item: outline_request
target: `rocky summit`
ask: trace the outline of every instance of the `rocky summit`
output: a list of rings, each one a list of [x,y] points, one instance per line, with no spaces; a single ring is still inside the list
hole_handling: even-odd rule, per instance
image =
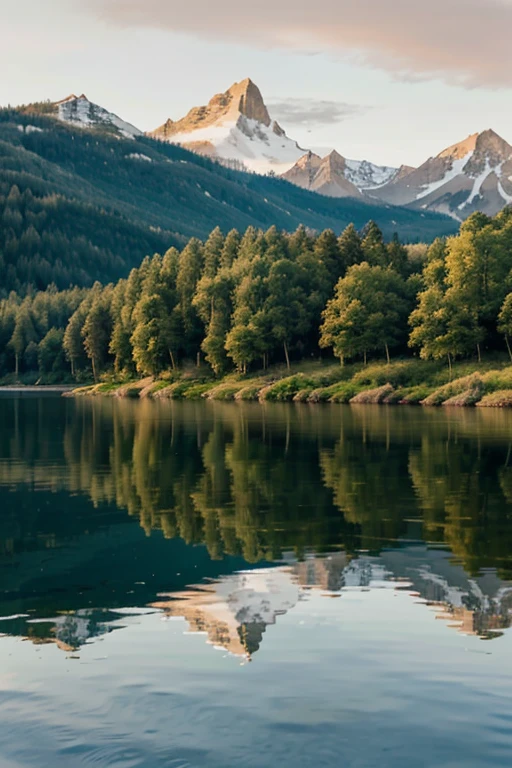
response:
[[[206,106],[192,108],[184,118],[176,121],[169,119],[160,127],[148,134],[155,138],[183,146],[194,151],[217,159],[225,164],[263,173],[271,171],[281,172],[291,167],[305,152],[288,136],[279,124],[271,118],[260,91],[250,78],[233,85],[225,92],[215,95]]]

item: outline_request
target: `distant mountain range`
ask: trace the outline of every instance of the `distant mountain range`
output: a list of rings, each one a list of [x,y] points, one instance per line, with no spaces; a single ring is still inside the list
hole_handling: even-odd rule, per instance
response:
[[[343,197],[364,198],[366,194],[378,189],[392,182],[402,174],[402,169],[378,166],[367,161],[357,161],[347,160],[334,150],[323,158],[310,151],[301,157],[291,169],[282,174],[283,178],[297,185],[324,195],[334,197]]]
[[[247,169],[261,173],[275,172],[300,187],[331,197],[379,200],[386,203],[439,212],[461,221],[477,209],[493,215],[506,205],[512,203],[512,146],[491,130],[476,134],[430,158],[417,169],[404,165],[399,168],[379,166],[368,161],[347,159],[335,151],[322,158],[313,152],[299,147],[271,117],[258,88],[249,78],[234,85],[224,93],[214,96],[207,106],[193,108],[186,117],[175,122],[170,119],[149,135],[173,143],[178,143],[196,152],[228,162],[238,163]]]
[[[374,204],[388,204],[444,214],[461,221],[476,209],[492,215],[508,204],[512,204],[512,146],[491,130],[484,131],[446,149],[417,168],[403,165],[399,168],[380,166],[365,160],[351,160],[334,151],[323,158],[306,148],[300,147],[271,116],[259,89],[251,79],[245,79],[213,97],[206,106],[194,107],[182,120],[167,119],[165,123],[146,135],[167,143],[176,144],[234,169],[251,171],[260,174],[275,174],[300,187],[329,197],[365,200]],[[141,131],[106,109],[92,103],[83,94],[77,97],[73,94],[64,100],[44,105],[46,113],[72,125],[87,128],[100,127],[124,138],[137,138],[143,135]]]
[[[162,142],[145,135],[113,113],[87,100],[84,95],[59,101],[0,110],[0,296],[12,290],[23,292],[31,285],[41,289],[54,282],[59,288],[121,278],[147,254],[163,252],[172,245],[181,246],[193,235],[204,240],[214,228],[246,230],[250,225],[264,230],[274,225],[285,231],[293,231],[301,224],[314,231],[330,228],[338,233],[352,222],[360,230],[373,218],[389,238],[396,231],[404,241],[430,241],[437,236],[454,233],[456,226],[449,218],[433,213],[413,211],[376,200],[331,198],[306,191],[280,178],[238,171],[171,143]]]

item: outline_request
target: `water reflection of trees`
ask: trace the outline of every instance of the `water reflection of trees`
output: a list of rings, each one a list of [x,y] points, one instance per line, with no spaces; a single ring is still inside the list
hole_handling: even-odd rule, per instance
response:
[[[88,495],[96,505],[113,503],[136,517],[147,534],[160,529],[166,537],[181,537],[188,543],[204,542],[213,558],[240,553],[249,561],[273,559],[292,549],[300,556],[308,547],[321,551],[336,548],[377,550],[414,538],[447,545],[471,573],[492,565],[509,573],[512,555],[512,463],[509,437],[512,415],[484,412],[362,407],[358,408],[138,402],[103,400],[70,401],[39,400],[0,404],[0,484],[14,488],[26,483],[41,489]]]

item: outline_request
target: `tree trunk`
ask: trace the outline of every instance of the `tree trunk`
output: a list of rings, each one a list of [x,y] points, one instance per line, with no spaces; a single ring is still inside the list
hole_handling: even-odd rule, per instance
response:
[[[386,342],[385,347],[386,355],[388,366],[390,363],[390,357],[388,345]]]
[[[448,353],[448,359],[450,378],[450,382],[452,378],[452,362],[450,353]]]
[[[364,366],[368,365],[367,364],[367,353],[365,349],[364,351]]]
[[[478,342],[477,346],[478,362],[481,363],[481,352],[480,345]]]
[[[95,359],[93,356],[92,360],[92,364],[93,376],[95,382],[97,382],[97,376]]]
[[[506,335],[505,338],[508,351],[511,362],[512,360],[512,352],[508,335]]]
[[[201,364],[201,355],[200,351],[197,352],[196,363],[196,367],[199,368]]]
[[[16,379],[18,379],[19,371],[19,356],[16,352],[15,357],[15,373]]]
[[[287,345],[285,340],[284,345],[284,350],[286,359],[287,369],[290,370],[290,362],[288,350]]]
[[[72,358],[70,362],[71,362],[71,373],[73,378],[75,378],[75,371],[74,358]]]
[[[176,366],[175,359],[173,353],[171,349],[169,349],[169,353],[171,361],[172,370],[174,371],[176,370]]]

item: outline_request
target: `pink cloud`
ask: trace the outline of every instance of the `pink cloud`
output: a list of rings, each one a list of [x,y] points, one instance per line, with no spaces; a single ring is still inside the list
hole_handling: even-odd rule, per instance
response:
[[[422,78],[439,77],[448,82],[473,86],[512,87],[512,47],[509,40],[512,27],[512,0],[361,0],[260,0],[244,8],[240,0],[196,0],[192,2],[177,2],[173,0],[86,0],[89,8],[106,21],[121,26],[149,27],[193,34],[205,38],[238,42],[261,48],[274,48],[319,50],[354,56],[362,63],[384,69],[401,78]]]

